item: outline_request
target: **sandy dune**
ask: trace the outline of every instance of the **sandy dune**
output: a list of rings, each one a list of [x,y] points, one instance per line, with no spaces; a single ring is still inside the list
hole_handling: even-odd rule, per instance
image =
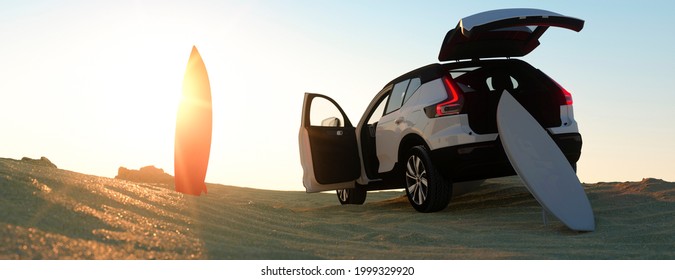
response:
[[[450,208],[438,213],[424,214],[415,212],[400,192],[371,193],[364,206],[339,206],[334,194],[312,194],[252,189],[209,184],[208,195],[200,197],[185,196],[175,192],[167,185],[140,184],[127,181],[93,176],[7,159],[0,159],[0,259],[675,259],[675,184],[655,179],[646,179],[640,182],[586,184],[586,190],[597,218],[597,231],[590,233],[574,233],[550,216],[548,225],[543,225],[541,208],[516,177],[488,180],[473,192],[453,198]]]

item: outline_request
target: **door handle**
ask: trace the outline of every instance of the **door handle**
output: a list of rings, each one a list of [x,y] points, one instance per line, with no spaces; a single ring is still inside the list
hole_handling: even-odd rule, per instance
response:
[[[396,125],[397,125],[403,122],[404,120],[404,118],[402,117],[400,117],[398,118],[394,121]]]

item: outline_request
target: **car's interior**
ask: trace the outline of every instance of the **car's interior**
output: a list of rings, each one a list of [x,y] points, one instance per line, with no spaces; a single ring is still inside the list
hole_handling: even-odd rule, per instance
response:
[[[497,106],[504,90],[512,94],[540,123],[544,127],[550,127],[561,126],[559,102],[560,89],[545,75],[525,62],[518,60],[505,59],[505,60],[478,61],[469,68],[450,70],[451,74],[455,77],[454,80],[463,91],[465,101],[462,113],[469,115],[469,125],[474,132],[481,134],[497,133],[496,116]]]
[[[362,153],[365,171],[369,178],[374,179],[378,178],[379,161],[376,152],[376,128],[379,120],[383,115],[385,106],[391,92],[384,95],[376,102],[379,102],[369,114],[366,123],[360,132]]]

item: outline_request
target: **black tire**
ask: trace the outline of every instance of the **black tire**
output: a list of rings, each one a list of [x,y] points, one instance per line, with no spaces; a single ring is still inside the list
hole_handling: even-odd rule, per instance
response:
[[[357,187],[357,188],[337,190],[336,192],[338,199],[342,205],[349,204],[356,204],[360,205],[364,203],[367,195],[367,191],[363,189]]]
[[[445,179],[436,169],[433,165],[426,149],[424,146],[416,146],[411,148],[406,159],[404,172],[406,181],[406,192],[408,199],[411,204],[417,211],[425,213],[435,212],[445,209],[449,203],[452,195],[452,184]]]

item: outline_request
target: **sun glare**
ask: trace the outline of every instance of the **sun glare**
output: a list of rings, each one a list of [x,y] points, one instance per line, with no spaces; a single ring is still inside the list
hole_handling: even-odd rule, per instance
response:
[[[139,46],[136,51],[129,50],[124,52],[127,56],[112,57],[101,63],[107,66],[91,74],[92,78],[87,78],[93,86],[85,91],[94,93],[91,98],[96,98],[96,103],[101,104],[98,116],[103,119],[96,121],[108,133],[128,135],[115,143],[114,147],[118,149],[117,153],[132,154],[133,156],[123,156],[124,160],[113,163],[136,169],[147,165],[155,165],[173,174],[173,150],[176,115],[181,97],[181,88],[186,60],[185,54],[186,49],[184,43],[182,47],[162,48],[158,45]],[[129,68],[129,64],[136,67]]]

